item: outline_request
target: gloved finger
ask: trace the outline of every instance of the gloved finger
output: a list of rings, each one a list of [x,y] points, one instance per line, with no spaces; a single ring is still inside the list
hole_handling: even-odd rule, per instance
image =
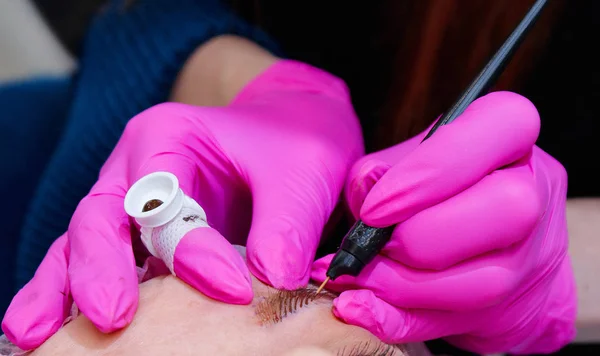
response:
[[[217,231],[210,227],[200,227],[189,230],[175,248],[173,259],[173,272],[178,277],[207,296],[227,303],[238,304],[249,304],[253,298],[252,283],[249,271],[241,254]]]
[[[369,160],[373,159],[384,162],[391,166],[395,164],[405,156],[407,155],[419,146],[426,135],[434,125],[434,121],[427,129],[412,137],[400,143],[367,155],[363,157],[354,164],[359,165]],[[351,172],[350,176],[352,176]]]
[[[392,164],[375,158],[371,158],[369,159],[362,159],[353,166],[346,181],[345,194],[346,201],[351,212],[354,218],[358,219],[364,200],[371,189],[384,174],[391,168]]]
[[[178,179],[180,187],[185,194],[200,202],[202,194],[222,184],[222,176],[215,177],[217,181],[201,181],[215,172],[225,172],[229,169],[230,161],[221,151],[214,139],[211,131],[204,125],[200,119],[191,119],[195,117],[204,117],[213,115],[207,109],[180,103],[163,103],[152,107],[139,114],[128,123],[124,136],[129,135],[128,139],[138,142],[152,142],[152,149],[150,153],[143,145],[139,145],[139,153],[135,147],[129,149],[129,155],[137,159],[137,170],[127,175],[130,180],[125,184],[130,187],[139,179],[149,174],[157,172],[168,172],[174,174]],[[202,162],[210,162],[210,167],[201,167]],[[164,125],[165,118],[169,118],[171,125]]]
[[[327,289],[340,292],[351,289],[367,289],[372,291],[380,298],[395,306],[403,308],[417,308],[459,311],[479,309],[501,303],[517,289],[523,277],[522,268],[533,268],[527,264],[529,248],[521,248],[527,239],[508,248],[469,260],[441,271],[417,270],[381,255],[376,256],[372,262],[365,267],[357,277],[343,276],[328,282]],[[325,280],[325,274],[333,255],[328,255],[314,262],[311,277],[318,282]]]
[[[370,191],[363,204],[360,216],[365,223],[378,227],[388,226],[404,221],[416,213],[443,201],[473,185],[492,171],[510,164],[530,153],[539,133],[539,116],[532,103],[519,95],[506,92],[497,92],[485,96],[473,102],[461,116],[451,124],[443,126],[430,138],[418,146],[389,170]]]
[[[258,279],[278,289],[290,290],[305,286],[309,279],[310,267],[314,259],[323,229],[336,204],[341,187],[335,188],[335,183],[328,179],[333,173],[328,176],[316,170],[312,171],[311,164],[300,164],[285,176],[278,176],[274,179],[267,177],[255,184],[252,189],[253,197],[253,212],[252,223],[247,242],[247,257],[250,270]]]
[[[157,172],[168,172],[173,174],[178,178],[179,186],[185,194],[195,199],[198,199],[200,184],[198,184],[198,175],[200,174],[198,166],[192,158],[180,153],[168,152],[163,152],[155,155],[149,158],[138,171],[129,185],[131,185],[141,178],[149,174]]]
[[[137,172],[129,184],[131,185],[141,178],[149,174],[157,172],[168,172],[175,175],[179,183],[179,187],[183,192],[201,205],[206,211],[209,225],[216,229],[232,243],[246,243],[251,212],[251,202],[247,187],[233,170],[233,166],[220,150],[216,150],[212,141],[199,141],[193,148],[181,145],[181,141],[169,140],[160,148],[163,152],[154,155],[147,160]],[[230,221],[230,216],[236,216],[239,220],[234,223]],[[194,129],[188,126],[189,131]]]
[[[72,218],[68,231],[71,252],[68,269],[72,295],[79,308],[100,331],[108,333],[126,327],[132,320],[138,305],[138,281],[131,240],[129,218],[124,211],[123,202],[125,191],[100,180],[89,195],[81,201]],[[114,193],[103,193],[108,190]]]
[[[391,239],[382,251],[384,255],[413,268],[433,270],[442,270],[460,262],[491,251],[506,248],[530,235],[543,214],[543,204],[537,190],[531,167],[525,162],[492,173],[473,186],[453,197],[418,213],[397,226]]]
[[[32,279],[16,294],[7,310],[2,323],[2,330],[9,340],[24,351],[37,348],[51,336],[59,330],[69,313],[72,302],[70,295],[67,273],[67,262],[69,254],[69,248],[67,234],[62,234],[51,246]]]
[[[333,303],[333,311],[334,315],[349,324],[365,328],[384,342],[392,344],[418,342],[440,338],[451,335],[467,333],[475,329],[482,321],[479,313],[461,313],[422,309],[403,309],[397,308],[382,300],[369,290],[350,290],[342,293]]]
[[[344,191],[346,200],[353,215],[357,219],[359,218],[360,210],[365,199],[371,189],[384,174],[394,165],[405,156],[417,147],[435,123],[434,121],[427,129],[415,136],[399,144],[368,155],[363,157],[354,163],[347,177]]]

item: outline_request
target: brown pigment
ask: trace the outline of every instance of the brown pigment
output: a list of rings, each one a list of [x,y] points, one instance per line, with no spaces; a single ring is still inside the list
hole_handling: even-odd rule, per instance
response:
[[[162,201],[158,199],[153,199],[149,201],[145,203],[145,204],[143,207],[142,212],[147,212],[152,210],[158,207],[163,204],[163,201]]]

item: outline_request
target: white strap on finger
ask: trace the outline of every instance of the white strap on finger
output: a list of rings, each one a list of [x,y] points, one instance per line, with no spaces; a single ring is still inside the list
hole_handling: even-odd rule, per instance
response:
[[[207,220],[205,212],[197,202],[184,194],[181,190],[176,176],[167,172],[155,172],[143,177],[130,187],[125,198],[125,209],[128,215],[134,218],[141,228],[141,240],[152,255],[161,259],[167,266],[173,275],[175,274],[173,265],[175,250],[182,238],[190,231],[195,228],[208,227]]]

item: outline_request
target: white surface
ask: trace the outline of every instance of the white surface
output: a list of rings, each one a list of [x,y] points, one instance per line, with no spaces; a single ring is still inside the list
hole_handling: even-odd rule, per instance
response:
[[[163,225],[173,219],[181,210],[183,206],[184,195],[179,186],[177,177],[171,173],[167,172],[155,172],[143,177],[132,185],[125,196],[124,205],[125,210],[129,216],[133,217],[140,226],[151,228]],[[152,210],[144,212],[143,208],[146,203],[155,199],[162,201],[161,205]]]
[[[206,214],[200,205],[193,199],[185,195],[179,187],[178,179],[174,174],[167,172],[154,172],[143,177],[133,184],[126,194],[124,204],[125,210],[129,216],[133,217],[141,227],[141,240],[152,255],[162,260],[174,275],[174,256],[176,247],[186,234],[193,229],[208,227]],[[163,201],[161,205],[150,211],[143,212],[144,205],[149,201],[156,199]]]
[[[29,0],[0,0],[0,82],[29,77],[35,75],[61,75],[71,72],[75,67],[75,61],[61,45],[45,23],[35,7]]]

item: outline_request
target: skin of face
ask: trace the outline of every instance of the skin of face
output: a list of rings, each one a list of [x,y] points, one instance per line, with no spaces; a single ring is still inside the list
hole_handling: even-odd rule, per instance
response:
[[[304,354],[301,350],[318,350],[324,354],[348,356],[379,355],[427,355],[426,349],[413,345],[406,345],[401,348],[393,348],[381,343],[378,339],[364,329],[341,322],[331,313],[333,295],[320,297],[313,301],[302,303],[284,317],[280,317],[284,308],[279,307],[282,294],[253,277],[254,300],[250,305],[230,305],[208,298],[175,277],[170,275],[157,277],[140,284],[140,298],[138,310],[132,323],[123,330],[110,334],[104,334],[97,330],[89,320],[81,314],[65,326],[32,354],[35,355],[239,355],[269,355]]]

